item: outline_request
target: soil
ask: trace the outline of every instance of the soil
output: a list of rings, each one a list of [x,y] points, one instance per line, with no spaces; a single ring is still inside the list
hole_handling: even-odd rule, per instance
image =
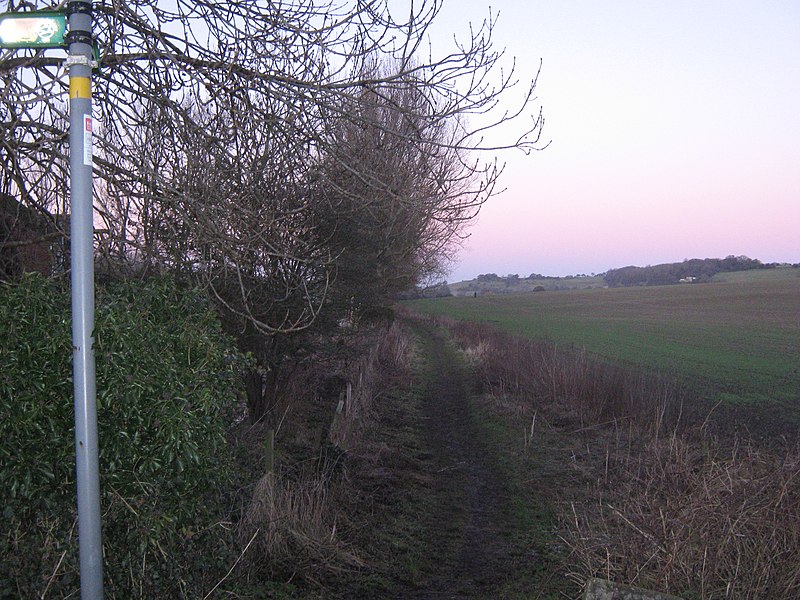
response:
[[[360,498],[349,524],[363,524],[356,536],[368,568],[337,590],[337,596],[356,598],[394,598],[400,600],[508,598],[570,598],[571,584],[564,578],[564,552],[557,546],[556,524],[547,490],[554,487],[545,473],[538,489],[533,484],[529,465],[520,460],[524,437],[518,427],[509,441],[509,423],[498,423],[496,413],[481,406],[470,374],[461,356],[441,332],[426,326],[414,325],[422,356],[419,383],[411,393],[385,399],[380,405],[375,435],[366,445],[367,451],[350,459],[350,476]]]

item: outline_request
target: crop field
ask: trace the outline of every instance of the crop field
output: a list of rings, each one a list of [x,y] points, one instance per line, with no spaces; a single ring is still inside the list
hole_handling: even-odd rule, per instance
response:
[[[766,400],[787,403],[800,400],[800,268],[782,268],[721,274],[709,283],[650,287],[553,291],[526,294],[432,299],[412,301],[410,306],[419,312],[490,323],[517,335],[549,338],[560,344],[574,345],[613,361],[675,375],[708,393],[711,398],[751,403]]]

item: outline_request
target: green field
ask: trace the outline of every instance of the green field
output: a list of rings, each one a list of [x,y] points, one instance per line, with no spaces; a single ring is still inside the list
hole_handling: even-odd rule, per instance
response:
[[[410,307],[420,312],[491,323],[512,333],[532,337],[547,337],[558,343],[574,345],[616,362],[674,374],[717,397],[745,401],[772,400],[786,402],[800,399],[800,268],[782,268],[720,274],[711,283],[652,287],[570,290],[499,296],[448,298],[412,301]]]

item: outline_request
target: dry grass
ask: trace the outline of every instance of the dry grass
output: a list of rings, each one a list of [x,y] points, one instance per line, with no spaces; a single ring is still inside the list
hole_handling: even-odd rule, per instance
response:
[[[395,322],[381,333],[376,343],[366,355],[350,366],[345,374],[348,384],[341,399],[341,409],[338,410],[330,431],[330,439],[338,447],[348,451],[359,444],[365,427],[369,427],[375,401],[389,385],[408,381],[411,372],[410,359],[412,343],[407,333]]]
[[[466,357],[478,374],[484,390],[498,398],[513,398],[528,408],[555,407],[562,416],[570,415],[581,428],[622,419],[631,419],[643,426],[661,431],[672,431],[680,421],[684,392],[676,383],[668,378],[599,361],[585,351],[561,347],[550,341],[515,337],[482,324],[438,317],[436,321],[450,330],[458,341]]]
[[[779,453],[756,448],[746,442],[727,447],[707,438],[703,446],[698,439],[673,437],[652,439],[638,452],[619,452],[610,485],[600,487],[598,502],[574,508],[566,539],[580,562],[574,576],[582,581],[589,574],[703,598],[800,598],[800,457],[794,449]]]
[[[331,501],[331,496],[337,493],[336,487],[325,476],[299,481],[285,480],[274,474],[266,474],[256,485],[251,502],[239,526],[239,538],[243,547],[255,539],[253,546],[248,555],[249,564],[270,577],[314,579],[322,574],[362,566],[361,561],[337,535],[337,522],[336,503]]]
[[[800,597],[800,451],[790,446],[763,448],[748,439],[712,437],[704,423],[690,423],[682,413],[685,392],[667,378],[629,370],[599,362],[590,355],[544,341],[515,338],[479,324],[439,318],[439,323],[448,326],[480,378],[485,391],[504,405],[515,404],[532,429],[531,415],[547,413],[549,422],[568,432],[581,432],[581,443],[594,454],[584,462],[589,480],[594,481],[589,501],[576,494],[574,501],[564,501],[563,538],[573,555],[572,577],[581,584],[592,576],[658,589],[691,598],[750,598],[791,599]]]
[[[239,542],[249,549],[242,559],[251,572],[268,580],[299,580],[319,584],[329,577],[361,568],[364,564],[342,533],[343,513],[351,502],[346,472],[341,463],[343,455],[358,448],[365,432],[372,424],[375,403],[389,385],[397,385],[410,378],[411,338],[395,323],[391,326],[350,335],[329,354],[316,356],[297,368],[283,390],[277,408],[276,452],[279,458],[276,472],[264,475],[256,484],[238,527]],[[239,433],[239,441],[244,443],[248,460],[262,461],[265,427],[259,424]]]

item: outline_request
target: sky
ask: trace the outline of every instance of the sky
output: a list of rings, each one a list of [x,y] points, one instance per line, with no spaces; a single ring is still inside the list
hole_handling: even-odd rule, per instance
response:
[[[684,259],[745,255],[767,262],[800,262],[800,1],[704,1],[494,0],[446,0],[435,35],[453,36],[492,13],[499,13],[494,41],[515,58],[521,79],[531,79],[543,61],[536,94],[546,119],[542,139],[552,143],[545,149],[527,156],[515,151],[499,156],[508,165],[499,186],[506,190],[485,204],[447,279],[452,282],[473,278],[482,273],[559,275],[600,273],[618,267],[680,261]]]

